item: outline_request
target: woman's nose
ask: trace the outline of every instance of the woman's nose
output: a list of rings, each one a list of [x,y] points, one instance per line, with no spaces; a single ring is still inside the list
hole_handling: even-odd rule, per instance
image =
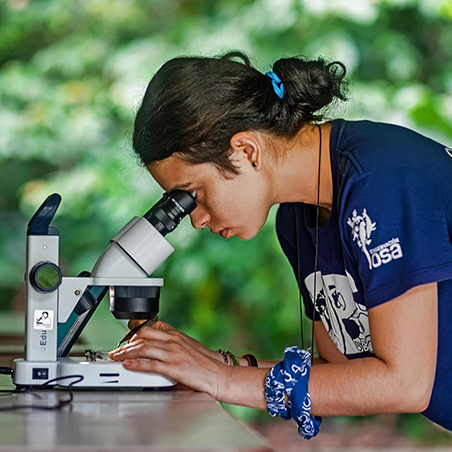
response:
[[[193,228],[200,229],[207,225],[210,220],[210,217],[205,209],[198,204],[196,208],[190,213],[190,217]]]

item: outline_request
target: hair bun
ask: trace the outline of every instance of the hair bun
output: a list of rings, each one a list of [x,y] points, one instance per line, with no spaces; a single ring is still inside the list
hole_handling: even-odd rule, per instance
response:
[[[328,63],[321,57],[316,60],[308,60],[303,57],[294,57],[290,58],[283,58],[275,62],[273,66],[274,72],[278,74],[284,84],[285,90],[285,95],[284,99],[294,114],[298,111],[302,115],[305,121],[315,121],[323,119],[323,115],[319,112],[323,109],[331,104],[336,100],[346,100],[346,83],[344,79],[346,72],[345,66],[339,62]]]

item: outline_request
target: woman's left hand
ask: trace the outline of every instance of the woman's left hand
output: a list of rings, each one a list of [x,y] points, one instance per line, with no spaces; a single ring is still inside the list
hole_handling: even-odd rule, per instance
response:
[[[163,331],[149,326],[141,329],[128,343],[109,353],[110,358],[115,361],[122,361],[125,368],[130,370],[157,373],[165,375],[195,390],[207,393],[214,398],[218,399],[221,384],[228,378],[231,368],[204,353],[182,337],[169,331]]]

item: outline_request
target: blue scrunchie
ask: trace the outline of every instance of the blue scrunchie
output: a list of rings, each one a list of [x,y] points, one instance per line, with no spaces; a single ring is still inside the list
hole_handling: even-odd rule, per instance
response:
[[[284,96],[284,85],[281,80],[275,72],[271,71],[265,73],[265,75],[269,77],[271,79],[273,88],[275,92],[281,100]]]
[[[285,348],[284,360],[274,365],[268,373],[265,380],[265,391],[264,393],[267,404],[269,414],[274,417],[279,416],[286,420],[293,418],[297,422],[299,435],[307,439],[309,439],[318,434],[320,425],[322,421],[321,417],[310,416],[311,400],[308,391],[308,383],[311,365],[309,352],[301,350],[294,346]],[[287,408],[285,401],[285,394],[287,394],[288,399]]]

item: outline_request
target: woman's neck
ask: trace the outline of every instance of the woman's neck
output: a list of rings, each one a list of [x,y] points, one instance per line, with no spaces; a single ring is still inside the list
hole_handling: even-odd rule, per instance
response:
[[[272,166],[269,176],[272,181],[274,198],[272,203],[301,202],[308,204],[317,205],[319,177],[319,151],[320,153],[320,192],[319,203],[322,208],[331,211],[333,195],[333,188],[330,158],[330,145],[331,123],[325,123],[320,126],[322,136],[320,141],[319,129],[318,125],[305,125],[295,139],[288,143],[282,140],[275,143],[279,156]]]

